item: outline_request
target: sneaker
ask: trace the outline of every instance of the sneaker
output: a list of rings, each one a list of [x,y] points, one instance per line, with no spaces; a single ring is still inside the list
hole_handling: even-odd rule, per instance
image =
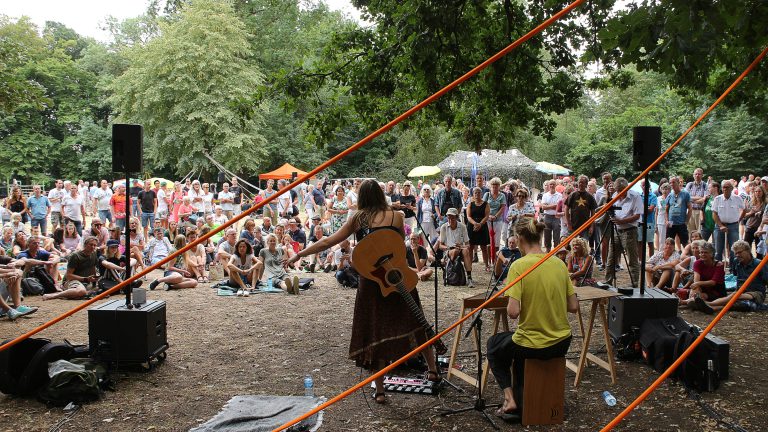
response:
[[[243,290],[242,296],[245,297],[249,297],[250,293],[248,290]]]
[[[166,283],[164,285],[164,291],[170,291],[172,288],[170,284]]]
[[[311,263],[313,264],[310,264],[309,268],[309,272],[311,273],[315,273],[316,264],[315,263]]]
[[[294,291],[293,294],[298,295],[300,291],[300,287],[299,280],[298,276],[293,276],[292,280],[293,290]]]
[[[15,309],[11,308],[7,311],[7,313],[6,314],[11,321],[12,321],[24,315],[22,315],[22,314]]]
[[[159,284],[160,283],[157,279],[153,281],[149,284],[149,289],[151,290],[155,290]]]
[[[700,297],[696,297],[694,301],[695,306],[696,310],[697,310],[709,315],[714,314],[714,309],[710,306]]]
[[[20,313],[22,316],[27,315],[29,315],[34,313],[39,310],[38,309],[37,307],[28,307],[23,305],[16,307],[16,311]]]
[[[599,267],[599,271],[605,271],[606,269],[606,268],[604,264],[600,264]]]
[[[473,288],[474,286],[472,278],[468,278],[467,281],[467,287],[469,288]]]
[[[325,273],[329,273],[331,271],[332,267],[332,266],[333,265],[329,264],[325,266],[324,271]]]
[[[286,288],[286,292],[290,294],[294,294],[293,289],[292,282],[291,278],[286,278],[285,280]]]
[[[236,293],[236,296],[243,296],[244,291],[243,289],[239,289]]]
[[[4,311],[0,310],[0,318],[4,318],[7,314],[7,311]]]

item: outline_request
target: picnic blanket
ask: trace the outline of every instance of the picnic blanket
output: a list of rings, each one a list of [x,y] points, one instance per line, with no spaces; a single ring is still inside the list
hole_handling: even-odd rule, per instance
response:
[[[268,432],[325,402],[325,398],[319,397],[291,396],[248,395],[244,396],[235,396],[227,402],[219,413],[205,423],[191,429],[190,432]],[[288,429],[290,431],[316,431],[321,426],[323,418],[323,411],[299,423]]]

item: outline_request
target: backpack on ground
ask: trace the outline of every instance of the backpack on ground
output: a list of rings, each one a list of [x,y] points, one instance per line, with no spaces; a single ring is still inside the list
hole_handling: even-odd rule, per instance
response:
[[[50,363],[47,371],[50,379],[37,393],[38,400],[47,404],[57,406],[64,406],[71,402],[79,403],[92,401],[100,399],[102,389],[110,387],[107,371],[103,364],[89,358],[75,358],[69,361],[61,360]]]
[[[465,286],[467,282],[466,274],[461,254],[453,260],[449,258],[447,260],[444,269],[444,281],[445,285],[456,286]]]
[[[674,377],[683,383],[687,388],[699,391],[715,391],[719,386],[720,379],[719,372],[719,365],[714,364],[717,357],[716,349],[708,344],[705,339],[696,348],[680,365],[674,372]],[[700,332],[698,328],[692,326],[688,330],[683,332],[678,335],[674,350],[675,359],[679,358],[685,351],[695,340],[699,336]]]
[[[54,343],[47,339],[28,338],[8,349],[0,351],[0,392],[11,395],[28,396],[35,394],[40,388],[48,382],[48,363],[63,359],[69,360],[74,358],[89,357],[88,345],[73,345],[66,341],[62,343]],[[4,344],[10,341],[8,340],[2,343]]]
[[[32,277],[38,280],[44,289],[44,293],[52,293],[56,292],[56,283],[52,277],[45,268],[44,266],[33,266],[29,271],[27,276]]]
[[[359,275],[353,267],[349,266],[345,268],[338,270],[335,275],[337,282],[341,284],[343,287],[350,288],[358,288],[359,284]]]
[[[31,277],[27,277],[21,279],[21,288],[23,296],[28,296],[41,295],[45,293],[45,289],[38,279]]]
[[[642,322],[640,329],[640,337],[639,339],[642,350],[642,355],[648,365],[660,373],[664,372],[674,361],[677,357],[675,355],[675,347],[678,337],[681,333],[690,329],[690,325],[686,321],[679,317],[666,318],[647,319]]]

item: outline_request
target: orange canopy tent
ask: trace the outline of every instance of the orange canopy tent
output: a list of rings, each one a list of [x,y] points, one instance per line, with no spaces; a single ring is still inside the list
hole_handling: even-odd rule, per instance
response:
[[[294,173],[298,176],[306,174],[306,172],[299,169],[295,167],[288,163],[285,163],[284,165],[273,171],[259,175],[259,180],[276,179],[291,179]]]

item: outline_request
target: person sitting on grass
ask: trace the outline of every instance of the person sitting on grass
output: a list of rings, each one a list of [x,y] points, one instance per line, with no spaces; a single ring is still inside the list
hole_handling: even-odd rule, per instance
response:
[[[233,228],[228,228],[226,231],[225,236],[223,240],[219,245],[216,254],[215,258],[222,266],[225,270],[225,275],[228,263],[231,256],[235,252],[234,248],[237,240],[237,231]]]
[[[157,227],[153,229],[154,237],[148,242],[145,250],[147,258],[149,259],[150,265],[152,265],[164,259],[170,254],[173,249],[171,242],[163,235],[164,231],[162,227]]]
[[[199,283],[208,283],[209,281],[206,266],[207,261],[205,247],[203,244],[197,244],[196,246],[190,249],[185,253],[186,267],[193,275],[190,277],[196,278]],[[196,241],[198,237],[197,230],[189,228],[186,237],[188,243],[192,243]]]
[[[506,245],[501,248],[497,254],[494,266],[494,276],[498,282],[499,281],[505,280],[507,275],[509,266],[510,264],[518,259],[522,256],[520,249],[518,248],[517,237],[514,233],[514,226],[512,227],[513,234],[508,237]]]
[[[761,261],[752,256],[752,249],[750,244],[743,240],[737,240],[731,247],[732,252],[731,257],[731,272],[736,276],[737,282],[737,287],[741,287],[758,266]],[[759,273],[743,293],[739,296],[739,300],[746,301],[750,301],[758,305],[763,305],[765,300],[766,290],[766,285],[768,285],[768,266],[764,266]],[[709,301],[702,298],[696,298],[694,305],[694,309],[710,314],[724,307],[736,293],[735,292],[725,296]]]
[[[665,289],[673,284],[675,267],[680,261],[680,255],[675,249],[675,243],[673,238],[666,238],[661,250],[657,251],[653,256],[648,259],[645,270],[646,272],[646,284],[652,284],[654,288]]]
[[[690,253],[691,255],[681,259],[675,267],[675,273],[671,288],[665,288],[665,291],[672,293],[676,293],[682,298],[687,299],[691,283],[693,282],[693,268],[696,260],[698,260],[700,256],[700,248],[704,241],[705,240],[696,240],[690,243]]]
[[[229,286],[237,286],[240,288],[237,292],[237,296],[249,296],[250,289],[257,286],[263,272],[263,265],[256,256],[253,255],[253,250],[251,245],[246,239],[239,239],[235,246],[235,253],[231,255],[228,265],[229,273]]]
[[[570,242],[572,253],[567,261],[569,276],[574,286],[592,286],[596,283],[592,276],[593,265],[588,242],[582,237],[576,237]]]
[[[0,256],[0,292],[4,293],[0,298],[0,317],[8,316],[9,320],[14,320],[22,316],[31,314],[37,311],[38,307],[29,307],[21,304],[21,289],[22,271],[18,268],[24,265],[24,259],[18,260],[14,260],[6,256]],[[13,306],[8,305],[5,300],[6,292],[11,301]]]
[[[712,301],[718,298],[726,296],[724,281],[724,265],[714,259],[715,249],[712,243],[704,242],[700,247],[700,259],[696,260],[694,264],[694,280],[690,286],[689,298],[681,302],[681,306],[687,305],[695,310],[698,306],[694,300],[699,297],[706,301]]]
[[[287,260],[287,255],[283,246],[279,246],[277,238],[275,234],[269,234],[266,239],[266,247],[261,250],[258,256],[264,267],[263,272],[263,278],[272,279],[272,286],[286,290],[290,294],[299,294],[299,280],[297,276],[292,276],[287,273],[283,267],[283,262]]]
[[[62,289],[57,289],[57,292],[42,295],[43,300],[58,299],[81,299],[87,296],[88,292],[87,285],[94,285],[98,279],[96,268],[98,263],[98,254],[96,251],[98,244],[98,238],[88,235],[83,242],[82,249],[70,255],[68,259],[66,272],[64,278]]]
[[[42,238],[34,236],[29,238],[27,245],[27,249],[20,252],[16,255],[16,259],[25,259],[24,272],[26,275],[35,266],[43,266],[54,281],[59,281],[60,275],[58,274],[57,265],[59,261],[59,257],[41,248],[41,244]]]
[[[315,254],[310,255],[310,264],[304,269],[313,274],[318,266],[318,262],[321,269],[328,265],[332,265],[333,260],[332,253],[330,253],[330,249],[326,249]],[[315,225],[313,235],[309,238],[311,239],[309,245],[321,240],[325,237],[323,229],[321,225]]]
[[[281,244],[283,248],[284,254],[286,255],[286,259],[289,259],[299,252],[298,245],[293,239],[290,234],[287,233],[283,235]],[[298,270],[307,264],[301,261],[290,267],[294,270]]]
[[[162,277],[152,281],[149,285],[150,290],[155,290],[159,284],[164,283],[166,291],[173,289],[195,288],[198,284],[197,280],[192,278],[192,273],[185,268],[185,261],[184,252],[169,262],[167,264]],[[181,234],[177,234],[174,241],[174,251],[179,250],[186,246],[187,242],[185,236]]]
[[[416,232],[414,232],[409,235],[409,245],[406,249],[406,258],[409,268],[416,272],[420,281],[425,281],[430,279],[434,271],[429,265],[429,255],[427,249],[421,245],[422,235]]]

